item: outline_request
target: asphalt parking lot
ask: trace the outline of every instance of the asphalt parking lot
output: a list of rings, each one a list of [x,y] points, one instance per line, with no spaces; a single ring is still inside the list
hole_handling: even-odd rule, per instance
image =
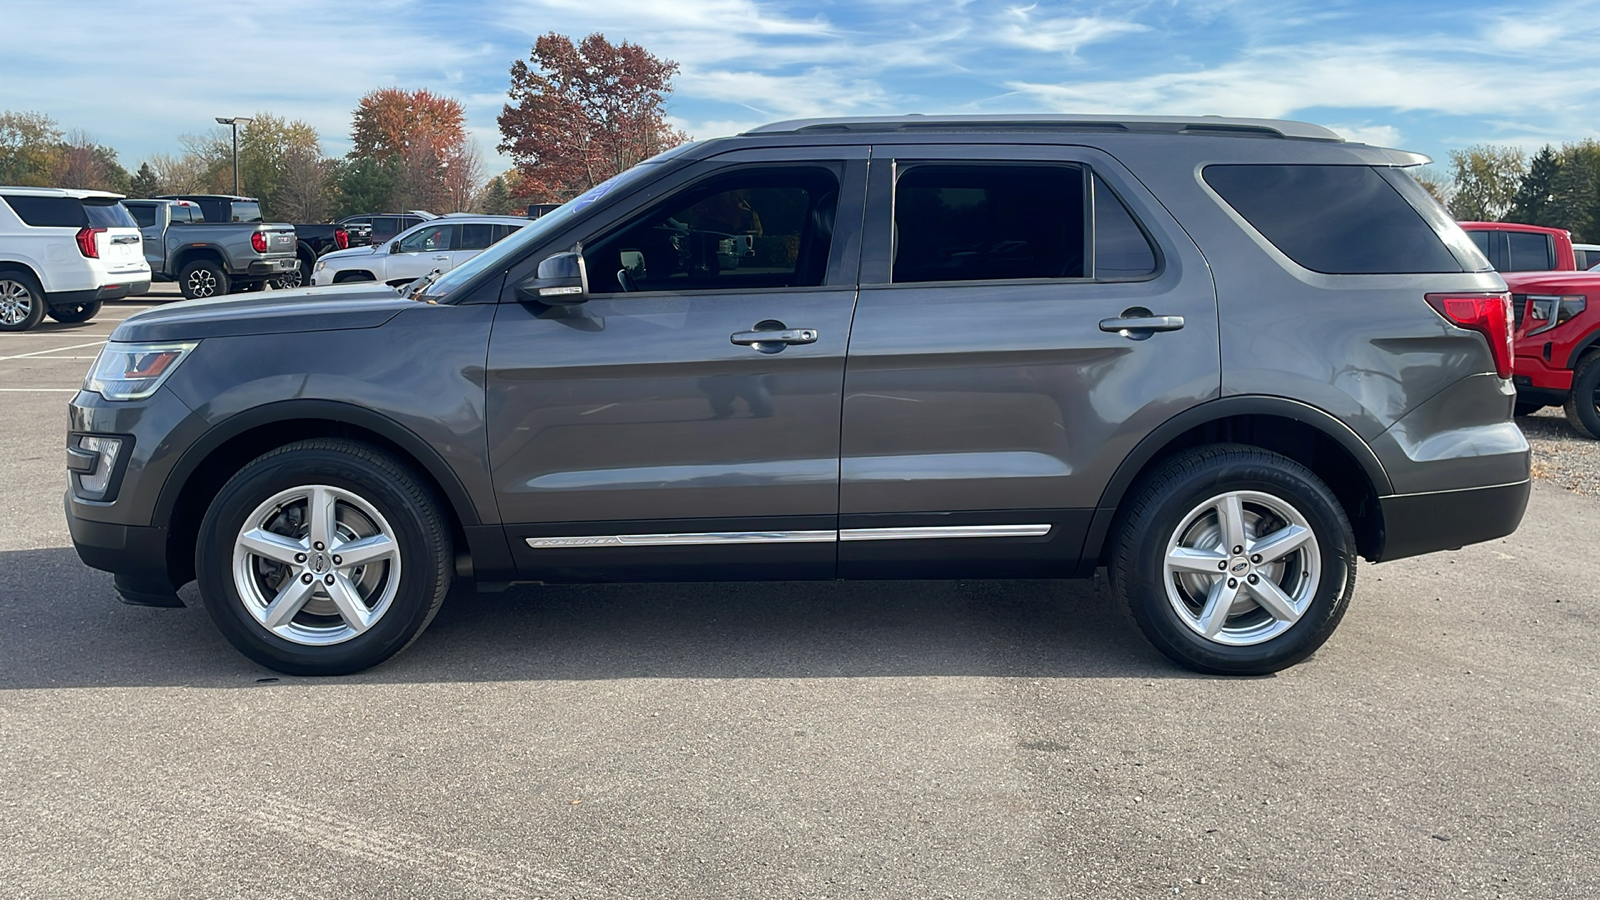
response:
[[[107,576],[79,564],[62,519],[64,406],[114,323],[152,301],[113,304],[95,321],[0,337],[0,897],[599,897],[682,898],[947,897],[1583,897],[1600,895],[1600,593],[1595,575],[1600,499],[1539,482],[1521,531],[1489,545],[1361,569],[1355,600],[1337,634],[1313,659],[1271,678],[1229,680],[1188,674],[1149,649],[1096,583],[1016,582],[602,586],[455,594],[418,645],[376,670],[342,679],[285,678],[253,665],[224,642],[200,608],[157,610],[119,605]]]

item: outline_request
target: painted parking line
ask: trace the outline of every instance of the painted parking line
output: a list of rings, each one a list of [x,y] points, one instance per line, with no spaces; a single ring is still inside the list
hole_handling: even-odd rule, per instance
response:
[[[107,342],[103,340],[91,343],[87,343],[64,347],[54,348],[36,351],[28,353],[8,356],[0,356],[0,361],[32,358],[53,353],[59,353],[71,350],[94,346],[101,346]]]

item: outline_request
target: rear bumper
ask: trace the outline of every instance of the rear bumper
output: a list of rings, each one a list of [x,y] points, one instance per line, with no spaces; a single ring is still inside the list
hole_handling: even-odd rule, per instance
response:
[[[83,519],[74,514],[69,492],[64,499],[65,514],[76,551],[83,562],[92,568],[113,573],[119,597],[130,604],[152,606],[181,606],[167,570],[167,532],[165,528],[116,524]]]
[[[253,260],[249,263],[244,273],[249,276],[269,277],[295,271],[299,266],[300,262],[297,256],[289,256],[285,258]]]
[[[51,292],[47,296],[47,303],[56,306],[66,306],[121,299],[129,296],[143,294],[149,291],[150,280],[147,274],[138,280],[122,281],[87,290]]]
[[[1388,561],[1443,550],[1449,550],[1505,536],[1515,531],[1523,517],[1531,490],[1531,480],[1516,483],[1479,488],[1380,497],[1385,536],[1383,549],[1376,561]]]

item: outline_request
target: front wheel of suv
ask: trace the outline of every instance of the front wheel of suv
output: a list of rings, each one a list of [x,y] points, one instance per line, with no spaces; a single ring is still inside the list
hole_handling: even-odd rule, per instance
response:
[[[46,311],[46,303],[42,289],[35,278],[30,273],[9,269],[0,271],[0,332],[17,332],[26,331],[41,323]]]
[[[1109,563],[1111,581],[1131,618],[1157,649],[1179,664],[1208,674],[1265,675],[1304,660],[1326,641],[1341,619],[1354,589],[1357,553],[1352,529],[1340,504],[1322,481],[1307,468],[1281,455],[1241,445],[1218,445],[1191,450],[1169,461],[1133,489]]]
[[[1591,352],[1580,362],[1575,371],[1570,392],[1565,405],[1565,412],[1570,424],[1581,433],[1591,438],[1600,439],[1600,352]]]
[[[206,513],[196,551],[196,570],[203,603],[223,634],[245,655],[274,670],[297,675],[339,675],[371,667],[398,653],[418,637],[437,612],[451,584],[453,569],[450,530],[431,491],[407,470],[370,446],[343,440],[313,438],[274,450],[249,463],[222,488]]]

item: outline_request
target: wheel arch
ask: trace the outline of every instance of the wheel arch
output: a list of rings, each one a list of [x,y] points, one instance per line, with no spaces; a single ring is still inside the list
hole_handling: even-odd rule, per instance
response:
[[[368,443],[392,455],[399,463],[409,466],[443,498],[456,547],[467,548],[472,531],[480,533],[481,517],[460,478],[429,444],[398,422],[368,409],[334,401],[292,400],[262,406],[233,416],[216,426],[182,455],[165,482],[154,509],[153,521],[167,524],[167,569],[175,586],[194,579],[194,552],[200,525],[210,501],[226,481],[249,461],[280,446],[315,437],[339,437]]]
[[[217,262],[226,273],[228,269],[225,257],[219,249],[210,245],[202,247],[188,247],[179,252],[173,261],[172,272],[174,276],[180,275],[184,267],[197,259],[206,258]]]
[[[1178,452],[1209,443],[1236,443],[1260,447],[1278,453],[1307,466],[1323,480],[1335,494],[1350,519],[1361,555],[1370,559],[1380,558],[1385,538],[1379,498],[1393,492],[1389,477],[1372,449],[1342,421],[1322,410],[1291,399],[1266,396],[1236,396],[1211,401],[1177,414],[1147,435],[1122,462],[1103,492],[1092,519],[1082,556],[1085,570],[1104,563],[1121,504],[1139,479]]]
[[[1577,344],[1568,357],[1566,364],[1566,369],[1575,371],[1586,354],[1600,349],[1600,327],[1596,327],[1594,331]]]

